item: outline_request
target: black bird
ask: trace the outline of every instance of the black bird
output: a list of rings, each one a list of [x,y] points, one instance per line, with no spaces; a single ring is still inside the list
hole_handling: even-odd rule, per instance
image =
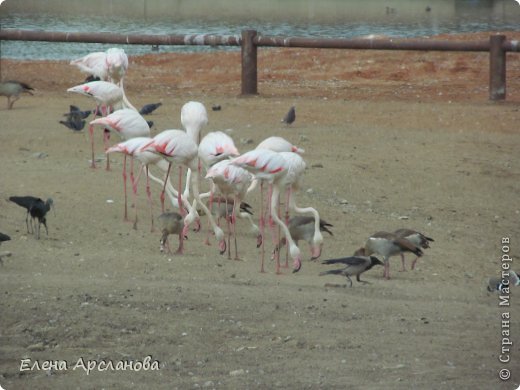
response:
[[[64,116],[77,116],[83,119],[87,118],[92,112],[91,110],[82,111],[80,108],[74,105],[70,105],[69,108],[69,112],[64,114]]]
[[[140,109],[139,114],[143,115],[147,115],[150,114],[162,105],[162,103],[158,102],[160,103],[155,103],[147,104]]]
[[[81,131],[84,127],[87,121],[79,119],[75,116],[72,116],[66,120],[60,120],[59,123],[62,124],[68,128],[75,131]]]
[[[220,111],[221,109],[221,105],[213,105],[212,108],[213,111]]]
[[[280,121],[287,124],[288,125],[292,124],[295,120],[296,119],[295,108],[293,105],[289,110],[285,116],[285,117]]]
[[[98,81],[102,80],[98,77],[93,75],[88,75],[90,76],[86,77],[85,82],[86,83],[94,81]]]
[[[3,242],[11,240],[11,238],[7,235],[0,232],[0,245]]]
[[[79,107],[70,104],[70,109],[68,113],[64,113],[63,115],[66,119],[58,122],[71,129],[75,131],[79,131],[83,129],[86,123],[85,119],[91,114],[92,110],[83,111],[79,109]]]
[[[46,215],[52,206],[53,202],[52,198],[48,198],[45,202],[40,198],[38,198],[31,196],[13,196],[8,199],[27,210],[26,221],[27,231],[29,234],[29,222],[28,224],[29,214],[32,218],[31,225],[33,231],[36,235],[36,239],[40,239],[40,225],[43,224],[46,230],[48,236],[48,229],[46,221]],[[38,228],[36,232],[33,226],[34,219],[38,219]]]
[[[360,280],[360,275],[364,272],[370,269],[376,265],[384,265],[377,257],[373,256],[352,256],[350,257],[326,260],[321,263],[324,264],[343,264],[347,266],[342,269],[331,270],[319,273],[319,277],[320,276],[331,274],[338,275],[344,275],[348,279],[350,283],[350,287],[352,287],[352,281],[350,277],[351,276],[355,275],[358,282],[365,283],[369,283],[369,282]]]

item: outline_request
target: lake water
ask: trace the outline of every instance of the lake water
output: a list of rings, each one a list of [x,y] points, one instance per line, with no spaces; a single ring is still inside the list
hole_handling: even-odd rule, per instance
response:
[[[8,0],[0,6],[0,28],[12,28],[49,31],[80,32],[107,32],[127,34],[202,34],[235,35],[247,28],[252,28],[266,35],[349,38],[371,34],[385,35],[392,37],[418,37],[449,33],[492,31],[511,31],[520,29],[520,6],[513,0],[277,0],[23,0]],[[1,41],[0,53],[2,57],[20,59],[72,59],[93,51],[105,50],[114,45],[37,42]],[[161,46],[159,52],[213,50],[238,50],[238,48],[221,47],[215,48],[192,46]],[[144,54],[152,51],[150,46],[128,45],[123,47],[129,55]]]

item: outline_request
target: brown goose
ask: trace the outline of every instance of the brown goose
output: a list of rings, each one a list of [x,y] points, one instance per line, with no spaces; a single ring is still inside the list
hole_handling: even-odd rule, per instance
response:
[[[352,281],[350,277],[355,275],[358,282],[363,283],[369,283],[369,282],[360,280],[360,275],[364,272],[370,269],[376,265],[384,265],[377,257],[373,256],[352,256],[350,257],[326,260],[321,263],[324,264],[342,264],[346,266],[345,268],[321,272],[318,276],[329,275],[327,274],[341,275],[345,276],[350,282],[350,287],[352,287]]]
[[[297,245],[300,240],[304,240],[309,244],[311,251],[311,260],[316,260],[321,254],[321,243],[317,243],[314,241],[315,233],[315,220],[313,216],[295,216],[289,219],[288,228],[291,236],[296,244]],[[326,232],[332,236],[334,234],[328,229],[334,226],[320,218],[320,232]],[[275,248],[274,253],[286,244],[286,240],[284,236]]]
[[[398,229],[393,233],[400,238],[404,238],[411,242],[418,247],[423,248],[421,249],[426,249],[430,248],[429,242],[434,242],[434,239],[427,236],[417,231],[409,229],[404,228]],[[405,264],[404,253],[401,253],[402,265],[402,271],[405,271]],[[414,270],[418,257],[416,257],[411,264],[411,269]]]
[[[158,219],[160,224],[162,235],[160,242],[160,251],[163,252],[166,247],[168,253],[172,253],[169,247],[168,236],[171,234],[179,234],[179,246],[175,254],[183,254],[183,240],[181,236],[183,232],[184,224],[183,217],[179,214],[175,212],[168,212],[160,215]]]
[[[6,96],[8,100],[7,110],[12,109],[14,102],[20,98],[20,93],[25,93],[34,94],[30,91],[35,90],[28,85],[22,82],[13,80],[0,83],[0,96]]]
[[[375,233],[368,238],[364,247],[357,250],[354,254],[356,256],[368,256],[375,253],[383,256],[384,268],[384,275],[385,279],[390,279],[389,270],[389,258],[400,254],[404,252],[411,252],[420,257],[423,253],[421,249],[411,242],[403,238],[398,237],[393,233],[380,231]]]

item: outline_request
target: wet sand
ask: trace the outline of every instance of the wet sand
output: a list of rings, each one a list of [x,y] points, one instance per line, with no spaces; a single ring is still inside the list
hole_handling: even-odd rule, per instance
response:
[[[112,171],[89,168],[90,148],[86,131],[74,133],[58,123],[70,103],[89,110],[91,100],[64,92],[82,81],[82,75],[64,62],[29,62],[1,61],[2,78],[23,80],[37,89],[35,96],[22,97],[10,111],[0,106],[0,231],[13,239],[0,247],[13,253],[0,269],[1,301],[0,383],[5,389],[136,388],[270,388],[434,389],[516,388],[520,382],[520,368],[517,345],[510,364],[501,363],[501,312],[511,312],[510,335],[516,344],[520,333],[518,289],[511,292],[510,307],[500,307],[498,296],[485,291],[486,279],[500,273],[503,237],[510,237],[510,257],[518,257],[520,168],[519,160],[520,56],[508,55],[508,94],[506,102],[490,102],[487,98],[488,55],[465,53],[412,53],[290,49],[259,51],[259,97],[240,98],[239,53],[156,55],[131,58],[126,86],[128,98],[137,106],[159,101],[164,105],[147,118],[155,123],[152,133],[180,126],[180,109],[187,100],[200,100],[208,108],[210,124],[204,131],[229,129],[241,153],[247,151],[269,135],[281,135],[304,149],[308,168],[297,201],[302,205],[313,205],[333,227],[334,237],[326,235],[321,259],[351,255],[372,232],[409,226],[436,239],[413,271],[409,270],[412,257],[407,255],[407,272],[400,272],[400,258],[391,258],[391,280],[383,280],[381,266],[362,275],[371,284],[348,287],[345,278],[317,275],[330,267],[311,261],[306,243],[299,245],[305,258],[300,273],[285,269],[276,276],[273,261],[267,260],[266,273],[260,274],[260,253],[248,226],[239,220],[239,246],[242,262],[218,255],[217,245],[205,246],[206,220],[200,233],[190,232],[183,257],[159,253],[160,232],[151,232],[144,185],[140,184],[137,203],[139,220],[137,230],[123,220],[122,157],[112,155]],[[11,195],[31,195],[54,198],[55,208],[48,217],[49,235],[37,240],[25,230],[25,211],[7,200]],[[159,370],[97,370],[102,362],[142,361],[148,356],[158,362]],[[23,360],[33,362],[64,361],[59,370],[20,370]],[[279,122],[291,104],[296,106],[297,121],[288,128]],[[155,217],[160,214],[159,188],[152,185]],[[504,383],[497,376],[500,369],[511,368],[512,378]],[[97,155],[103,159],[102,135],[95,133]],[[90,361],[99,365],[88,375],[80,366]],[[256,193],[248,200],[258,212],[259,197]],[[270,235],[266,238],[268,253],[273,247]],[[213,104],[221,105],[221,111],[210,111]]]

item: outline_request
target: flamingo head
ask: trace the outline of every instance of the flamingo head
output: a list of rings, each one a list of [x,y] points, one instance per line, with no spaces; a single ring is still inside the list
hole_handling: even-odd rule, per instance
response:
[[[291,244],[290,245],[290,252],[291,256],[293,259],[293,273],[298,272],[301,268],[301,254],[299,249],[297,245],[293,243]]]

